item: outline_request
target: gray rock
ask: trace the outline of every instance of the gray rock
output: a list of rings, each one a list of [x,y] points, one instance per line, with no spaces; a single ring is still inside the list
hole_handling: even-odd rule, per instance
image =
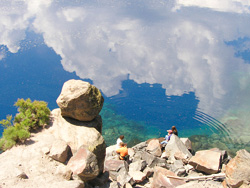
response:
[[[153,168],[146,167],[143,171],[146,175],[147,177],[148,178],[152,176],[154,172]]]
[[[147,143],[146,142],[142,142],[132,147],[136,153],[137,150],[138,151],[145,151],[147,146]]]
[[[76,154],[72,157],[71,158],[68,163],[67,166],[73,173],[74,175],[78,175],[82,180],[86,181],[91,180],[95,178],[99,175],[99,169],[97,159],[95,154],[88,150],[86,146],[81,146],[83,147],[80,147]]]
[[[144,170],[147,165],[145,160],[138,160],[134,162],[129,165],[129,171],[140,171]]]
[[[135,182],[131,176],[129,175],[128,170],[128,166],[127,162],[124,161],[124,166],[121,167],[123,168],[120,168],[116,176],[117,178],[116,180],[120,186],[120,187],[124,187],[124,185],[128,183],[132,185],[135,183]],[[114,176],[114,174],[111,175]]]
[[[181,160],[177,160],[171,165],[170,166],[170,170],[174,172],[177,176],[182,176],[182,177],[186,175],[186,169],[184,168],[184,164]]]
[[[168,143],[165,148],[165,156],[171,160],[174,161],[175,159],[175,153],[180,152],[181,152],[185,160],[187,159],[185,158],[191,158],[192,156],[192,155],[184,144],[179,138],[179,137],[173,134],[171,137],[170,141]]]
[[[128,154],[132,160],[133,156],[134,158],[135,152],[133,148],[128,148]]]
[[[116,181],[118,176],[119,175],[123,174],[127,175],[128,173],[129,168],[127,162],[122,160],[118,160],[110,159],[111,160],[106,160],[104,164],[104,170],[109,172],[110,177],[114,180]]]

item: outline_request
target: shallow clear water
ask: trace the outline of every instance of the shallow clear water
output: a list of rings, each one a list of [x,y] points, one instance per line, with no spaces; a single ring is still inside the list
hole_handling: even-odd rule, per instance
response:
[[[193,142],[194,149],[207,149],[213,147],[230,150],[233,155],[237,149],[246,149],[250,152],[250,126],[249,122],[250,108],[250,63],[250,27],[248,23],[250,18],[249,5],[243,2],[228,1],[227,4],[215,3],[208,4],[191,1],[165,1],[161,0],[151,1],[133,1],[129,0],[117,1],[78,1],[74,0],[66,1],[24,1],[0,2],[0,90],[0,119],[5,118],[7,114],[15,115],[16,110],[13,105],[18,98],[30,98],[34,100],[43,100],[47,102],[50,109],[57,108],[56,100],[60,93],[63,83],[70,79],[80,79],[88,81],[101,90],[105,99],[105,103],[101,113],[103,120],[103,135],[108,145],[114,144],[116,139],[120,134],[124,134],[126,142],[131,146],[139,142],[155,137],[163,137],[171,126],[176,125],[181,137],[189,137]]]

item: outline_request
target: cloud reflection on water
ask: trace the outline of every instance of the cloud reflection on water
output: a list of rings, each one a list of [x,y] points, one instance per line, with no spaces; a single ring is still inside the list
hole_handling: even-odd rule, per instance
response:
[[[233,47],[226,44],[226,42],[249,36],[250,32],[248,24],[250,2],[233,0],[229,1],[208,1],[188,0],[165,1],[161,0],[153,1],[108,1],[76,1],[45,0],[41,1],[25,0],[17,0],[9,2],[5,1],[0,2],[1,11],[0,16],[0,44],[7,46],[8,50],[13,53],[17,52],[20,48],[20,43],[26,36],[25,32],[31,30],[42,35],[46,44],[62,57],[61,62],[65,70],[71,72],[75,71],[78,76],[91,79],[95,85],[103,91],[106,96],[113,96],[119,93],[122,81],[126,79],[129,73],[131,79],[138,83],[161,84],[166,91],[166,95],[181,95],[188,92],[193,92],[200,101],[198,106],[203,112],[215,117],[223,113],[232,107],[242,104],[241,100],[247,102],[246,106],[250,106],[247,93],[249,82],[248,76],[250,72],[249,67],[241,58],[235,56],[236,51]],[[4,58],[4,51],[1,50],[0,58]],[[245,43],[245,48],[249,49],[249,43]]]

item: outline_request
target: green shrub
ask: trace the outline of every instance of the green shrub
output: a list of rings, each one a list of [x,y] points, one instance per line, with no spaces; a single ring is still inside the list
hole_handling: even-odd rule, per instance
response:
[[[0,125],[5,128],[10,127],[8,126],[12,126],[12,115],[7,115],[6,119],[4,119],[0,121]]]
[[[7,116],[5,120],[0,120],[0,125],[4,127],[3,136],[0,140],[0,148],[4,151],[14,146],[16,143],[23,142],[28,138],[30,137],[30,132],[40,127],[43,127],[49,123],[50,110],[48,109],[47,104],[46,102],[42,101],[35,101],[33,102],[29,99],[26,100],[22,99],[18,99],[18,100],[15,104],[18,108],[18,113],[15,117],[13,122],[12,120],[12,116]]]
[[[15,118],[14,123],[18,123],[22,126],[27,127],[29,127],[29,131],[31,129],[36,129],[49,123],[49,119],[50,111],[47,107],[47,103],[43,101],[35,101],[32,103],[33,102],[29,99],[26,100],[26,101],[23,99],[19,99],[15,104],[18,108],[19,114],[17,114]]]

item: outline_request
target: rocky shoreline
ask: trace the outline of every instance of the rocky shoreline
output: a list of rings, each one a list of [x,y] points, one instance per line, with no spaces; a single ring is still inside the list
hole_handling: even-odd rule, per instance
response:
[[[0,154],[0,187],[24,187],[69,188],[101,188],[140,187],[151,188],[176,187],[180,188],[197,187],[222,187],[245,188],[250,186],[250,153],[243,149],[238,151],[235,157],[231,158],[226,151],[215,148],[208,150],[201,150],[194,153],[192,149],[192,142],[187,138],[180,138],[173,135],[164,149],[160,144],[161,138],[155,138],[147,140],[129,148],[129,161],[118,160],[114,145],[106,147],[105,141],[102,136],[102,119],[99,113],[104,102],[99,90],[85,81],[71,80],[64,84],[62,91],[57,101],[58,105],[61,109],[54,109],[51,113],[51,124],[38,132],[32,134],[31,138],[21,145],[18,145]]]

